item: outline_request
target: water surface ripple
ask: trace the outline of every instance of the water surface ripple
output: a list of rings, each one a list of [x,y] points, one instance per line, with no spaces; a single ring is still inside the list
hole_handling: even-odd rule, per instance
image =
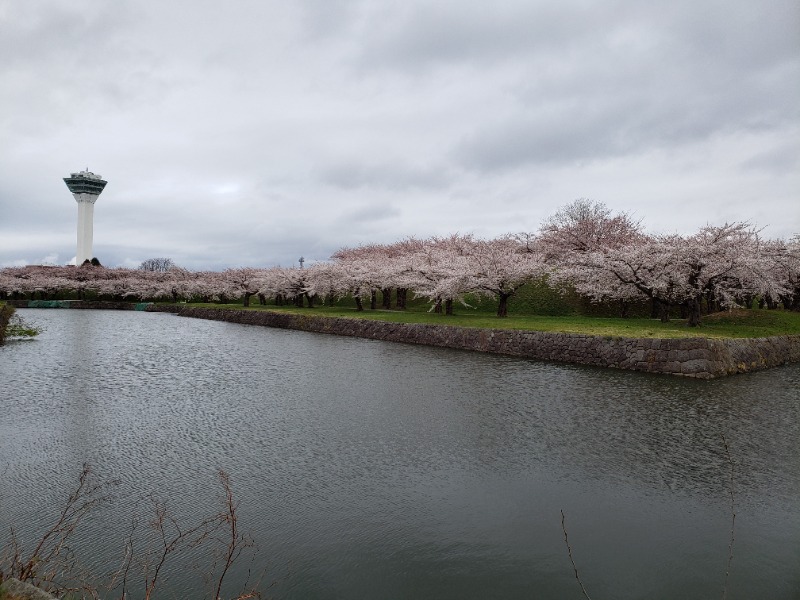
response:
[[[0,349],[0,524],[4,540],[11,524],[26,541],[53,518],[85,461],[103,478],[119,480],[113,504],[97,511],[79,532],[74,544],[84,564],[97,572],[109,569],[120,560],[132,513],[146,514],[149,494],[164,500],[172,513],[186,523],[220,509],[217,468],[230,473],[239,507],[240,526],[255,538],[274,598],[579,598],[580,594],[564,544],[559,510],[566,512],[571,545],[585,586],[593,598],[705,598],[721,596],[730,534],[730,478],[722,436],[728,440],[735,465],[736,541],[727,598],[799,598],[800,587],[800,365],[708,382],[523,360],[465,352],[187,319],[160,313],[63,310],[22,310],[24,317],[46,328],[38,340],[13,342]],[[165,597],[200,597],[206,589],[194,565],[205,557],[187,555],[173,563],[162,583]],[[237,590],[249,564],[241,564],[230,580],[230,596]]]

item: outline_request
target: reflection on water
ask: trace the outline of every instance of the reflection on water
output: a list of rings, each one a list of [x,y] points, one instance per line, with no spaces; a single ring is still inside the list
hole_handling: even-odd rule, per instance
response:
[[[185,521],[218,509],[217,468],[230,472],[240,505],[240,524],[257,539],[275,598],[563,598],[580,596],[563,542],[559,510],[564,509],[581,577],[594,598],[707,598],[721,595],[730,529],[728,464],[721,437],[727,437],[735,463],[736,541],[728,598],[797,598],[800,588],[800,366],[709,382],[535,362],[463,352],[185,319],[166,314],[32,310],[26,317],[46,327],[39,340],[0,347],[0,454],[5,472],[0,499],[0,525],[13,524],[27,537],[55,511],[85,460],[101,475],[121,480],[115,507],[97,513],[77,541],[88,564],[101,568],[119,558],[130,513],[146,492],[156,492]],[[193,569],[174,564],[163,584],[178,597],[203,589]]]

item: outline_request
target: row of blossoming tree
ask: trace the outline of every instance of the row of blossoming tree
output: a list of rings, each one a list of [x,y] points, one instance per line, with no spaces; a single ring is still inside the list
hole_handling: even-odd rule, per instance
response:
[[[370,307],[392,308],[393,291],[396,308],[405,308],[408,297],[425,297],[436,312],[452,313],[453,304],[487,296],[497,302],[497,316],[507,316],[509,299],[524,285],[545,279],[555,290],[573,290],[595,302],[629,303],[648,299],[663,320],[669,319],[669,307],[681,307],[693,327],[699,324],[702,312],[752,304],[755,299],[773,308],[782,303],[786,309],[800,310],[800,237],[789,241],[762,239],[759,230],[744,222],[704,227],[694,235],[649,235],[628,214],[614,214],[602,204],[579,199],[552,215],[536,233],[511,234],[487,240],[463,234],[423,239],[410,238],[391,244],[372,244],[338,250],[329,260],[303,268],[234,268],[219,272],[180,270],[166,259],[166,269],[151,269],[154,258],[139,269],[27,266],[0,270],[0,294],[7,296],[53,298],[68,292],[84,299],[89,294],[120,299],[152,300],[159,299],[211,301],[241,299],[246,307],[254,296],[263,304],[272,299],[278,304],[292,302],[299,306],[351,297],[360,311],[368,301]]]

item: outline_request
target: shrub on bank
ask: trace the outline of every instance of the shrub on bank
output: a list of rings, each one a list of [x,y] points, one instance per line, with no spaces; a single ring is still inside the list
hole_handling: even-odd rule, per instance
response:
[[[15,312],[15,307],[4,304],[0,304],[0,345],[3,344],[6,338],[8,328],[11,318]]]
[[[16,312],[15,307],[7,304],[0,304],[0,345],[4,344],[5,340],[9,338],[26,337],[34,337],[41,332],[41,328],[25,322]]]

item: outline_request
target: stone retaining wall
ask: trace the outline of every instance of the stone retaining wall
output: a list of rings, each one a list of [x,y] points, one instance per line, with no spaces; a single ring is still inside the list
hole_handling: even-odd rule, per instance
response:
[[[493,353],[542,360],[548,360],[708,379],[727,375],[764,369],[792,362],[800,362],[800,336],[777,336],[768,338],[732,339],[685,338],[679,339],[640,339],[561,333],[456,327],[441,325],[389,323],[379,321],[293,314],[276,312],[188,307],[177,305],[151,305],[147,311],[168,312],[188,317],[297,330]]]

